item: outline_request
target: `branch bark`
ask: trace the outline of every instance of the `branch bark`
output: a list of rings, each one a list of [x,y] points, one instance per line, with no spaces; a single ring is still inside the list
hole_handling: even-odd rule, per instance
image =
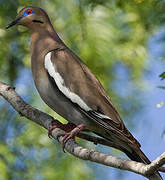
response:
[[[91,149],[87,149],[79,145],[72,139],[70,139],[66,144],[65,148],[67,152],[79,158],[84,160],[88,160],[94,162],[119,169],[131,171],[135,173],[140,174],[145,177],[149,178],[155,171],[160,170],[164,171],[164,167],[160,167],[165,163],[165,152],[150,164],[148,165],[141,163],[125,159],[119,158],[101,153],[95,151]],[[53,117],[39,110],[32,107],[28,104],[16,93],[15,88],[12,87],[4,83],[0,82],[0,95],[7,100],[20,115],[24,116],[28,119],[47,129],[48,129],[54,119]],[[85,139],[94,143],[95,144],[101,144],[112,147],[116,148],[117,146],[114,144],[101,138],[91,136],[83,133],[78,133],[78,137]],[[56,140],[58,136],[58,135],[64,132],[63,130],[56,128],[58,129],[56,129],[52,131],[52,135]],[[62,137],[58,138],[59,142],[63,141],[62,140]]]

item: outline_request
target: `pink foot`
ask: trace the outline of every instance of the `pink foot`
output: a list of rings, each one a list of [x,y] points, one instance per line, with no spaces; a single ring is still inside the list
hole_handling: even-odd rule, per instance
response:
[[[74,124],[70,123],[66,124],[62,124],[62,123],[56,120],[55,120],[51,123],[53,124],[49,126],[48,132],[48,136],[50,139],[52,135],[52,131],[57,128],[59,128],[65,131],[69,131],[74,129],[76,126]]]
[[[73,129],[69,132],[63,133],[58,135],[57,138],[61,136],[64,136],[62,140],[62,148],[65,153],[65,151],[64,150],[66,142],[70,139],[72,138],[76,138],[75,137],[79,132],[85,128],[86,127],[82,124],[83,125],[79,125]]]

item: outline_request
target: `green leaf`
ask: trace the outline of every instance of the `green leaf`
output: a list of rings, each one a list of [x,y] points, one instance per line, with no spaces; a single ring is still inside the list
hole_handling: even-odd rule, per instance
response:
[[[165,72],[162,73],[158,76],[162,79],[160,80],[164,80],[165,78]]]
[[[158,86],[158,88],[165,89],[165,86]]]

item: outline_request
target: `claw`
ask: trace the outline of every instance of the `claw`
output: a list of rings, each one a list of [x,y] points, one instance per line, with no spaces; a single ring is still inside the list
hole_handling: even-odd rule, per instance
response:
[[[52,131],[57,128],[59,128],[65,131],[67,131],[71,130],[70,132],[66,132],[64,133],[58,134],[57,139],[61,136],[64,136],[61,143],[62,145],[63,152],[65,152],[64,150],[66,142],[70,139],[75,138],[75,137],[79,132],[85,128],[85,126],[83,125],[78,125],[77,127],[73,124],[72,123],[64,124],[63,124],[56,120],[52,121],[52,126],[51,124],[48,130],[48,136],[50,139],[52,135]]]
[[[48,136],[50,139],[52,135],[52,131],[57,128],[59,128],[65,131],[69,131],[75,128],[76,126],[74,124],[70,123],[66,124],[62,124],[62,123],[56,120],[52,121],[52,124],[49,126],[48,131]]]
[[[49,126],[48,131],[48,136],[50,139],[52,135],[52,131],[57,128],[61,128],[61,130],[64,125],[60,122],[56,120],[53,120],[51,125]]]
[[[64,136],[61,143],[62,145],[63,152],[65,152],[64,148],[65,150],[65,145],[68,140],[73,138],[74,139],[77,134],[86,127],[84,125],[80,125],[76,127],[72,130],[72,131],[59,134],[58,134],[57,138],[61,137],[59,136]]]
[[[50,139],[52,135],[52,131],[56,128],[58,127],[55,125],[51,125],[48,130],[48,136]]]

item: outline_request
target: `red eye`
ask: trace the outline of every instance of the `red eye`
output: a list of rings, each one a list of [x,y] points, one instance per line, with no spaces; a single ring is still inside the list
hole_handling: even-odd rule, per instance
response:
[[[26,10],[26,14],[28,15],[32,14],[32,10],[31,9],[27,9],[29,10]]]

